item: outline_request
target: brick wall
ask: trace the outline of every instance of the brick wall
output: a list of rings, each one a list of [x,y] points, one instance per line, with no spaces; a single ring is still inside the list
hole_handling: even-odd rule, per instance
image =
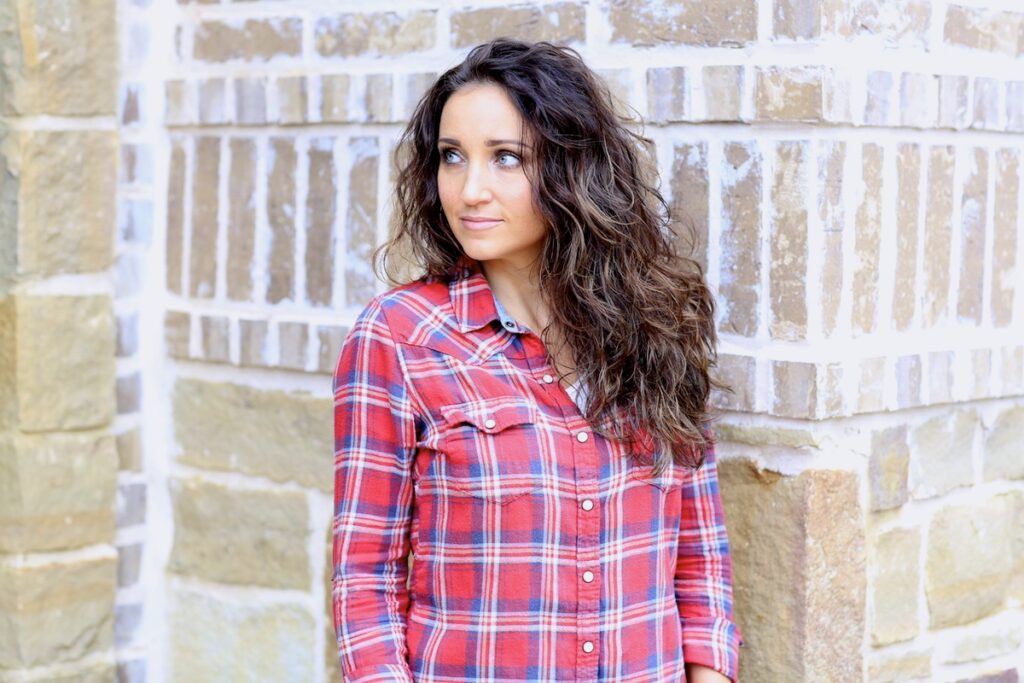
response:
[[[737,613],[747,639],[741,666],[745,681],[1017,681],[1024,664],[1024,191],[1024,9],[1009,0],[663,0],[524,3],[385,0],[375,3],[122,1],[117,6],[97,0],[69,3],[71,32],[51,33],[43,14],[18,14],[23,3],[0,0],[0,42],[36,22],[39,38],[79,47],[51,69],[33,69],[17,49],[3,53],[0,108],[0,378],[0,443],[0,482],[55,481],[31,468],[44,459],[27,435],[90,463],[88,475],[58,485],[85,492],[73,539],[22,502],[37,492],[22,482],[0,498],[0,524],[44,543],[0,548],[0,572],[16,573],[16,581],[0,581],[0,618],[32,645],[90,634],[89,647],[62,650],[63,665],[36,650],[0,645],[0,680],[12,669],[39,674],[116,666],[122,681],[339,681],[328,605],[331,442],[330,374],[348,324],[376,290],[367,258],[387,234],[394,143],[423,88],[475,44],[500,34],[570,43],[645,120],[673,206],[697,225],[709,281],[718,293],[721,373],[736,390],[717,397],[723,493],[735,557]],[[79,614],[46,642],[33,638],[57,616],[15,599],[60,570],[98,577],[63,597]],[[83,378],[56,403],[52,387],[71,373]],[[120,36],[120,55],[98,46],[97,34]],[[39,201],[54,186],[77,201]],[[120,143],[118,175],[107,173]]]

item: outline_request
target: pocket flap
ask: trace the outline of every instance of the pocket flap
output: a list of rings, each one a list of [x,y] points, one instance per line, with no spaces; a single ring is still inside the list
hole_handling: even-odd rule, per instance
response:
[[[534,405],[520,398],[511,398],[507,399],[493,399],[441,406],[440,410],[446,422],[452,426],[462,423],[468,423],[487,433],[497,433],[511,426],[535,423],[537,419],[537,410]]]

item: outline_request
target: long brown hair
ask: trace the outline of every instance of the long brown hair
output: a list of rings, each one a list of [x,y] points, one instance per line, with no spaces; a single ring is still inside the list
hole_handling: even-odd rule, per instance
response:
[[[420,278],[449,278],[463,253],[442,211],[437,182],[439,155],[436,144],[442,110],[449,96],[467,84],[492,83],[504,89],[524,119],[533,149],[530,175],[535,204],[550,226],[538,265],[542,292],[552,319],[541,335],[547,341],[552,324],[571,352],[578,377],[588,386],[587,420],[599,434],[628,443],[631,452],[657,449],[656,472],[662,471],[671,456],[678,464],[697,468],[704,460],[710,434],[709,391],[719,384],[708,374],[716,359],[714,302],[697,261],[679,252],[668,205],[657,188],[656,167],[646,147],[651,141],[628,127],[634,120],[618,114],[609,90],[574,50],[545,42],[531,43],[501,38],[473,48],[462,63],[444,73],[421,98],[398,144],[395,159],[397,170],[393,237],[375,251],[374,262],[393,284],[402,281],[390,271],[395,255],[411,260]]]

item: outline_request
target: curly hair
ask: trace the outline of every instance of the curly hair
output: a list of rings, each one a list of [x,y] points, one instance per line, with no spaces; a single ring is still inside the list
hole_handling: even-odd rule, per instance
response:
[[[709,374],[716,361],[714,301],[697,260],[679,252],[670,208],[657,188],[657,169],[648,147],[652,142],[629,126],[636,120],[619,114],[609,89],[574,50],[546,42],[528,43],[501,37],[471,50],[463,62],[442,74],[419,101],[395,151],[397,173],[392,238],[374,251],[374,268],[394,284],[403,281],[390,271],[394,256],[403,255],[420,278],[451,279],[463,252],[443,213],[438,190],[439,155],[437,141],[442,110],[450,95],[469,84],[496,84],[505,91],[521,115],[534,148],[535,165],[529,172],[535,204],[548,226],[538,266],[542,293],[550,313],[550,323],[540,334],[547,346],[553,324],[573,357],[577,374],[588,387],[587,420],[598,434],[626,443],[635,456],[657,450],[652,462],[659,474],[672,458],[677,464],[697,468],[703,463],[711,437],[709,395],[712,386],[724,387]]]

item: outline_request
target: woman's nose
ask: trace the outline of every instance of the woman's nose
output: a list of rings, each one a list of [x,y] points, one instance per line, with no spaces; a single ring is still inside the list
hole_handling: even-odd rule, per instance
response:
[[[462,199],[464,203],[472,205],[489,201],[492,197],[490,186],[490,180],[486,165],[476,164],[468,164],[462,191]]]

